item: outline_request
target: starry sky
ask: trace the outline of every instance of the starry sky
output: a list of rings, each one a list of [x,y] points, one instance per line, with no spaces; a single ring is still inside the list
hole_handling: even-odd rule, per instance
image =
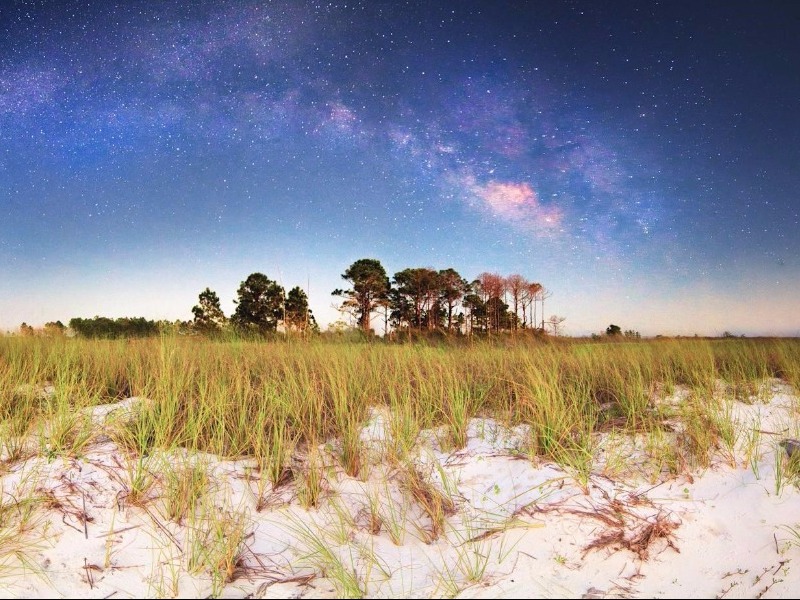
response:
[[[552,291],[544,312],[564,316],[567,335],[604,331],[611,322],[646,335],[800,334],[800,5],[790,2],[460,2],[149,1],[7,1],[0,4],[0,329],[94,315],[186,319],[206,285],[217,292],[230,315],[239,282],[258,270],[288,288],[302,286],[322,326],[339,318],[330,292],[344,283],[339,276],[357,258],[378,258],[390,275],[406,267],[454,268],[470,280],[484,271],[521,274]]]

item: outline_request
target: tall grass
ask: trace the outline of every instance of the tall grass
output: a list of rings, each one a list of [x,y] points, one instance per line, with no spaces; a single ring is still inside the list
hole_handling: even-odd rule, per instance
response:
[[[446,433],[445,443],[456,450],[465,444],[468,421],[477,415],[492,416],[510,425],[529,424],[531,453],[565,464],[581,479],[590,473],[595,433],[602,431],[657,432],[667,417],[682,417],[687,423],[683,439],[698,461],[732,434],[721,426],[718,382],[722,380],[739,399],[748,399],[762,378],[779,377],[800,388],[800,340],[657,340],[626,343],[593,343],[581,341],[530,341],[444,345],[259,341],[168,337],[157,339],[109,341],[0,337],[0,444],[3,460],[16,460],[25,453],[24,438],[47,422],[52,450],[76,454],[89,440],[82,413],[92,406],[130,396],[144,397],[129,420],[120,422],[115,438],[130,452],[132,464],[143,465],[152,449],[182,447],[229,457],[252,456],[274,487],[291,477],[291,455],[299,449],[318,457],[312,447],[329,441],[340,464],[350,476],[363,476],[366,463],[360,432],[372,406],[389,407],[388,458],[403,465],[421,429],[442,427]],[[680,411],[669,412],[653,400],[678,386],[690,389],[692,401]],[[309,504],[314,504],[317,482],[310,473],[294,473],[309,484]]]

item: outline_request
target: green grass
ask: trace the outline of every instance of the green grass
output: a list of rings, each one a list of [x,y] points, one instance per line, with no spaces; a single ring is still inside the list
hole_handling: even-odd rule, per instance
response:
[[[790,459],[756,416],[754,423],[737,423],[741,401],[753,412],[771,393],[764,383],[775,377],[800,390],[800,339],[652,340],[619,343],[561,339],[520,338],[400,344],[366,341],[208,339],[172,337],[136,340],[97,340],[0,337],[0,474],[17,468],[17,462],[37,453],[47,457],[80,457],[95,440],[111,439],[122,450],[119,478],[126,491],[118,508],[137,505],[187,530],[185,550],[189,572],[211,576],[213,596],[243,572],[252,516],[244,506],[215,505],[211,456],[247,460],[246,475],[257,511],[295,501],[308,514],[323,515],[333,507],[332,520],[320,528],[313,519],[290,518],[288,529],[301,543],[298,559],[331,580],[340,596],[362,597],[390,576],[370,545],[383,532],[395,546],[405,545],[409,533],[429,544],[458,544],[454,560],[441,567],[441,593],[450,594],[485,578],[494,553],[500,559],[510,554],[505,541],[495,550],[482,524],[454,516],[465,508],[457,487],[434,457],[436,449],[455,453],[474,441],[467,435],[475,417],[489,417],[524,434],[513,442],[516,458],[556,463],[586,491],[594,474],[639,473],[654,482],[723,460],[738,461],[761,477],[762,457],[772,446],[776,494],[800,481],[800,454]],[[39,542],[35,529],[44,515],[43,502],[33,489],[0,498],[0,577],[35,570],[27,549]],[[335,494],[345,476],[360,478],[366,501],[361,511],[351,511]],[[142,399],[98,424],[91,414],[92,407],[132,396]],[[362,440],[365,425],[378,414],[386,427],[378,447]],[[162,573],[157,585],[177,593],[178,572]],[[799,413],[795,404],[780,432],[797,432]],[[383,488],[374,487],[375,475],[382,475]]]
[[[465,445],[468,423],[474,416],[492,416],[509,425],[528,424],[531,432],[529,453],[560,463],[584,483],[592,467],[594,435],[600,431],[635,432],[658,436],[666,418],[680,418],[685,424],[680,441],[690,464],[706,464],[709,454],[731,444],[733,433],[724,426],[725,406],[716,391],[720,380],[735,398],[749,401],[763,378],[778,377],[796,387],[800,386],[800,339],[726,340],[655,340],[630,343],[596,343],[574,340],[499,340],[439,345],[309,341],[212,340],[170,337],[139,340],[94,340],[4,337],[0,339],[0,442],[6,462],[23,457],[25,437],[47,425],[47,451],[75,455],[92,439],[80,411],[127,396],[141,396],[152,400],[136,409],[132,419],[117,424],[114,438],[129,452],[136,480],[151,450],[181,447],[228,457],[253,457],[273,486],[288,479],[291,456],[298,448],[314,455],[313,446],[331,441],[335,456],[347,474],[364,478],[368,468],[359,434],[372,406],[390,407],[388,459],[402,465],[422,429],[443,427],[442,445],[455,450]],[[690,401],[673,412],[653,401],[658,390],[673,391],[679,385],[690,391]],[[294,473],[303,483],[306,504],[314,506],[321,491],[321,474]]]

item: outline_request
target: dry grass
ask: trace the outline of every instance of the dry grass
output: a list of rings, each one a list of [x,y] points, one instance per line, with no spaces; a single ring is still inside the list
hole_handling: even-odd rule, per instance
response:
[[[528,341],[441,346],[346,343],[187,339],[173,338],[120,341],[20,338],[0,338],[0,447],[6,461],[17,461],[32,449],[23,442],[34,432],[43,431],[44,450],[52,454],[78,455],[93,435],[81,410],[132,394],[152,400],[134,410],[133,418],[117,424],[111,434],[132,456],[132,493],[145,480],[142,464],[153,448],[205,451],[224,457],[254,457],[274,488],[289,480],[295,450],[335,439],[334,454],[348,475],[366,477],[368,465],[359,436],[371,406],[389,407],[391,440],[385,447],[389,461],[404,462],[422,429],[444,426],[447,436],[441,444],[455,450],[465,445],[468,422],[475,416],[492,416],[510,425],[531,425],[530,454],[557,461],[584,483],[593,465],[594,435],[599,432],[657,433],[673,418],[683,421],[679,442],[687,462],[703,465],[711,453],[732,445],[734,433],[726,423],[724,402],[718,391],[719,380],[740,397],[766,377],[781,377],[791,384],[800,384],[800,340],[677,340],[606,343]],[[678,387],[688,389],[691,400],[675,411],[652,400]],[[315,502],[316,474],[298,472],[309,485],[309,502]]]
[[[720,456],[733,456],[739,436],[730,415],[731,398],[756,403],[764,379],[778,377],[795,386],[800,384],[800,340],[675,340],[622,343],[588,343],[584,341],[493,341],[438,346],[298,341],[217,340],[170,338],[129,341],[0,338],[0,466],[10,467],[33,452],[55,457],[77,457],[100,435],[109,437],[121,450],[116,472],[124,503],[190,531],[186,541],[189,571],[211,574],[215,594],[244,570],[250,524],[244,511],[214,504],[207,464],[178,460],[165,464],[164,457],[197,457],[206,452],[221,458],[252,459],[247,474],[257,511],[296,499],[308,512],[325,510],[338,481],[349,476],[369,483],[379,468],[385,475],[385,488],[371,495],[360,511],[343,508],[337,513],[342,529],[323,532],[295,521],[291,532],[305,544],[303,558],[320,574],[330,577],[341,594],[356,597],[370,591],[362,567],[379,570],[377,559],[347,537],[355,530],[362,536],[387,535],[393,544],[403,546],[406,532],[414,532],[427,544],[446,539],[461,498],[454,494],[437,461],[416,454],[428,442],[446,452],[464,449],[471,420],[481,415],[530,433],[515,458],[556,463],[588,493],[600,438],[639,439],[647,459],[643,467],[654,482],[708,464]],[[611,501],[596,509],[570,512],[597,521],[602,529],[583,552],[627,550],[643,561],[668,548],[677,551],[672,515]],[[59,512],[70,521],[87,523],[84,507],[53,491],[28,498],[6,498],[0,509],[0,563],[24,564],[23,538],[28,540],[38,507]],[[481,581],[488,565],[488,544],[503,528],[466,526],[449,580]],[[145,397],[124,417],[93,426],[91,408],[129,396]],[[364,427],[376,407],[386,420],[377,454],[363,441]],[[800,467],[781,452],[776,455],[776,487],[798,481]],[[753,429],[745,440],[748,456],[758,458],[760,439]]]

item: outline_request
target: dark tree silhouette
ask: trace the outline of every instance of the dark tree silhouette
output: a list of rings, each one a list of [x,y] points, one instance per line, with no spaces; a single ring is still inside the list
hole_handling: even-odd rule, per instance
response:
[[[394,286],[392,296],[398,315],[410,308],[412,315],[401,315],[406,318],[411,317],[410,325],[417,329],[422,329],[425,324],[430,329],[435,328],[438,319],[435,313],[438,309],[439,285],[439,273],[431,268],[409,268],[394,274]]]
[[[98,316],[92,318],[72,318],[69,322],[69,326],[78,336],[90,338],[103,338],[144,337],[158,335],[159,331],[157,322],[140,317],[131,318],[127,317],[114,319]]]
[[[232,318],[233,322],[240,330],[261,333],[276,331],[278,323],[283,318],[284,302],[284,289],[265,275],[257,272],[250,275],[240,285],[237,292],[238,296],[236,310]]]
[[[360,327],[365,333],[370,333],[371,313],[387,298],[390,286],[385,270],[378,259],[361,259],[356,261],[342,274],[342,278],[351,283],[352,289],[345,290],[337,289],[332,292],[333,295],[346,297],[339,310],[351,312],[356,316]]]
[[[622,331],[620,326],[614,324],[610,324],[607,328],[605,332],[607,336],[618,336],[622,335]]]
[[[192,307],[192,312],[194,316],[193,327],[198,331],[205,333],[211,333],[220,331],[226,322],[226,318],[221,308],[218,295],[208,287],[204,291],[199,294],[199,304]]]
[[[503,319],[502,311],[507,310],[508,305],[501,301],[505,291],[505,280],[500,274],[484,272],[479,275],[476,281],[478,292],[487,307],[487,312],[489,331],[499,332]]]
[[[467,320],[468,334],[473,334],[476,330],[480,333],[486,332],[488,328],[487,323],[487,310],[486,303],[478,293],[467,293],[462,300],[463,305],[468,314]]]
[[[309,307],[307,295],[298,285],[289,291],[285,303],[285,324],[287,331],[297,331],[302,332],[313,331],[317,329],[317,325],[313,313]]]
[[[446,310],[447,320],[447,329],[449,333],[453,330],[454,313],[455,307],[459,304],[470,289],[469,284],[458,272],[451,268],[439,270],[440,294],[440,300]]]

